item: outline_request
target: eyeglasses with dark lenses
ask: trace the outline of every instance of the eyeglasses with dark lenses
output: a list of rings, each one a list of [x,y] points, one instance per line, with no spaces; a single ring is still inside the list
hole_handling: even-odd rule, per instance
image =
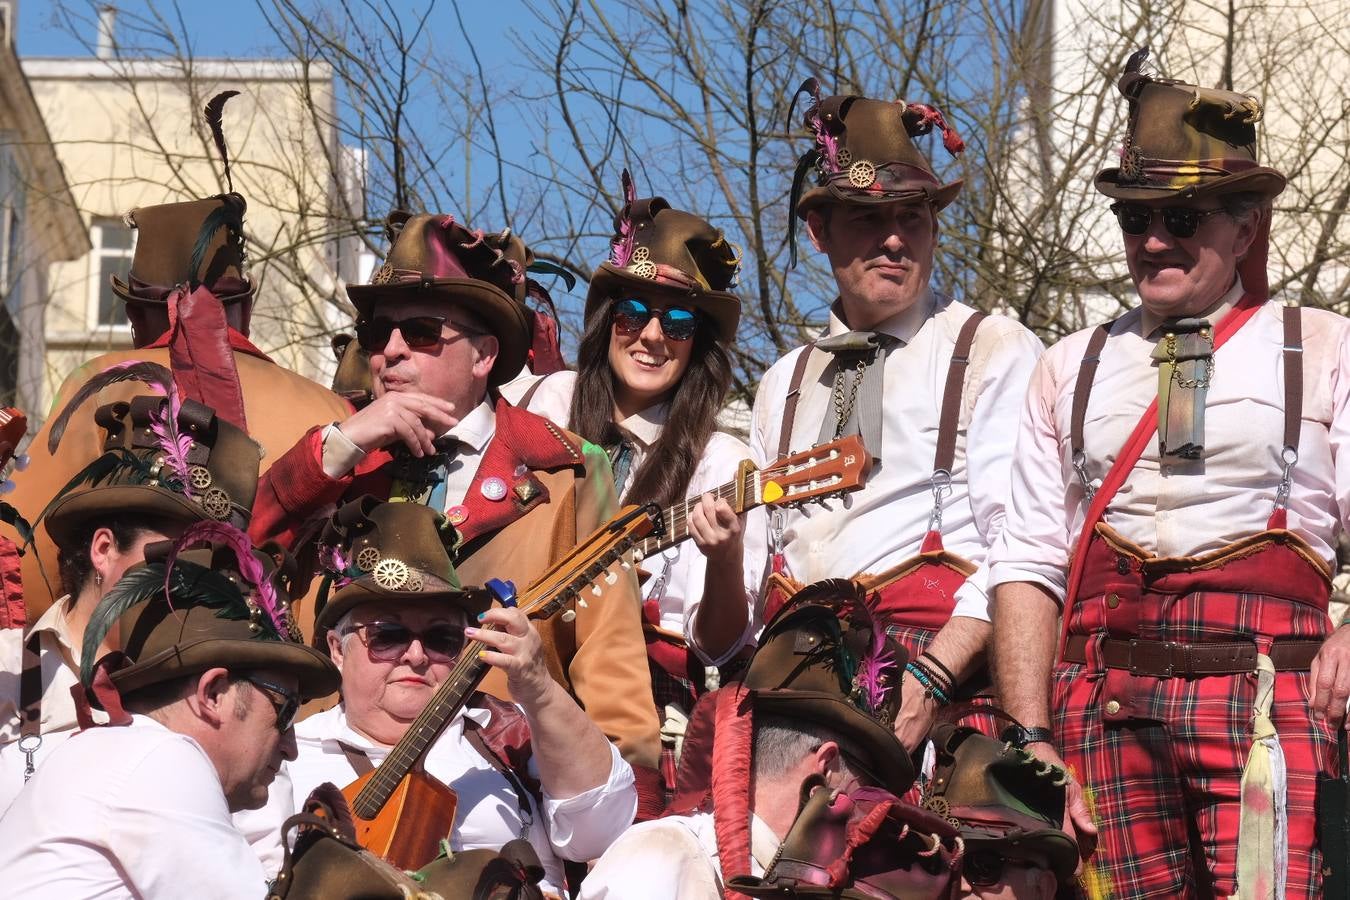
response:
[[[357,321],[355,328],[357,341],[366,352],[378,352],[384,349],[395,328],[399,330],[405,344],[410,348],[423,349],[440,343],[442,336],[442,327],[447,320],[444,316],[425,315],[396,320],[385,317],[379,317]]]
[[[278,685],[254,676],[243,676],[243,679],[257,688],[266,696],[276,712],[276,726],[279,732],[284,732],[290,728],[301,704],[300,696]]]
[[[1005,877],[1005,868],[1010,867],[1019,869],[1038,868],[1037,864],[1029,860],[1005,857],[997,850],[990,848],[972,848],[967,845],[967,851],[962,862],[962,874],[971,885],[979,887],[988,887],[1002,882]]]
[[[663,310],[654,310],[641,300],[630,298],[619,300],[613,308],[612,316],[614,325],[620,333],[629,335],[638,334],[644,329],[651,318],[656,317],[666,338],[675,341],[686,341],[694,337],[698,322],[697,312],[679,307],[670,307]]]
[[[461,627],[448,624],[438,624],[421,631],[414,631],[399,623],[377,621],[347,627],[342,634],[358,634],[372,660],[387,662],[396,661],[402,657],[414,639],[419,640],[428,657],[439,662],[452,661],[464,646],[464,633]]]
[[[1201,210],[1188,207],[1151,207],[1140,204],[1118,202],[1110,205],[1110,210],[1115,214],[1122,229],[1126,234],[1137,236],[1145,234],[1150,226],[1154,213],[1159,213],[1165,228],[1172,236],[1185,239],[1195,235],[1202,219],[1224,211],[1220,209]]]

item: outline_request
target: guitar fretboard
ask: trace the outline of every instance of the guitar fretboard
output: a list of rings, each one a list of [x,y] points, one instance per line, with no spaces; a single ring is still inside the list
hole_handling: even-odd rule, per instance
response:
[[[666,529],[664,535],[653,535],[635,545],[642,558],[648,558],[686,540],[689,536],[688,521],[690,510],[701,502],[703,494],[699,494],[667,507],[662,514]],[[725,499],[735,507],[738,482],[733,480],[705,493],[710,493],[719,499]],[[758,504],[753,498],[759,493],[746,487],[744,509],[749,509]],[[752,472],[752,479],[757,481],[759,472]]]

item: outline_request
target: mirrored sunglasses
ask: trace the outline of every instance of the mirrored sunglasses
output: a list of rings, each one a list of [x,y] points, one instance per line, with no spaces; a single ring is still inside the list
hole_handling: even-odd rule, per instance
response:
[[[1155,213],[1160,214],[1165,228],[1173,236],[1179,238],[1191,238],[1197,231],[1202,219],[1224,211],[1220,209],[1201,210],[1187,207],[1151,207],[1141,204],[1117,202],[1110,206],[1124,232],[1134,236],[1144,235],[1150,226]]]
[[[301,699],[299,695],[266,680],[250,675],[242,678],[260,690],[272,705],[276,714],[275,724],[278,731],[283,732],[290,728],[301,705]]]
[[[371,659],[386,662],[396,661],[402,657],[414,639],[419,640],[425,652],[430,659],[441,662],[453,661],[464,645],[464,633],[461,627],[448,624],[438,624],[421,631],[414,631],[399,623],[377,621],[347,627],[342,635],[356,633],[365,646]]]
[[[669,307],[663,310],[654,310],[643,301],[633,298],[625,298],[615,303],[612,313],[613,324],[620,333],[628,335],[638,334],[644,329],[651,318],[656,317],[666,338],[673,341],[687,341],[694,336],[698,323],[698,316],[695,311],[679,307]]]

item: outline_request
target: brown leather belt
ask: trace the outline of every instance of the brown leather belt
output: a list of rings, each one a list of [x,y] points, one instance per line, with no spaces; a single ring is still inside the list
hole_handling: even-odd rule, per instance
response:
[[[1106,667],[1129,670],[1132,674],[1162,678],[1213,675],[1226,675],[1250,673],[1256,671],[1257,647],[1254,641],[1187,643],[1154,640],[1106,638],[1101,644],[1101,656]],[[1322,646],[1322,640],[1289,640],[1273,641],[1269,654],[1276,671],[1307,671]],[[1067,639],[1063,658],[1066,662],[1087,663],[1087,643],[1092,639],[1087,635],[1072,635]]]

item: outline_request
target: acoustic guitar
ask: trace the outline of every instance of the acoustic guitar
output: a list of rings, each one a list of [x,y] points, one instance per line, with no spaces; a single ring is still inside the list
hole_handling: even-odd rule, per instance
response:
[[[351,808],[358,843],[403,869],[418,869],[438,855],[441,841],[451,834],[457,802],[454,791],[421,769],[427,751],[460,710],[491,668],[478,657],[485,645],[477,640],[468,642],[460,652],[449,675],[382,764],[342,790]],[[576,615],[567,604],[587,605],[584,592],[603,593],[598,580],[613,584],[619,578],[614,568],[632,568],[628,557],[637,542],[662,530],[661,513],[654,503],[643,507],[631,507],[589,536],[518,597],[509,583],[494,581],[489,584],[504,606],[513,603],[531,619],[546,619],[562,611],[565,620]]]

